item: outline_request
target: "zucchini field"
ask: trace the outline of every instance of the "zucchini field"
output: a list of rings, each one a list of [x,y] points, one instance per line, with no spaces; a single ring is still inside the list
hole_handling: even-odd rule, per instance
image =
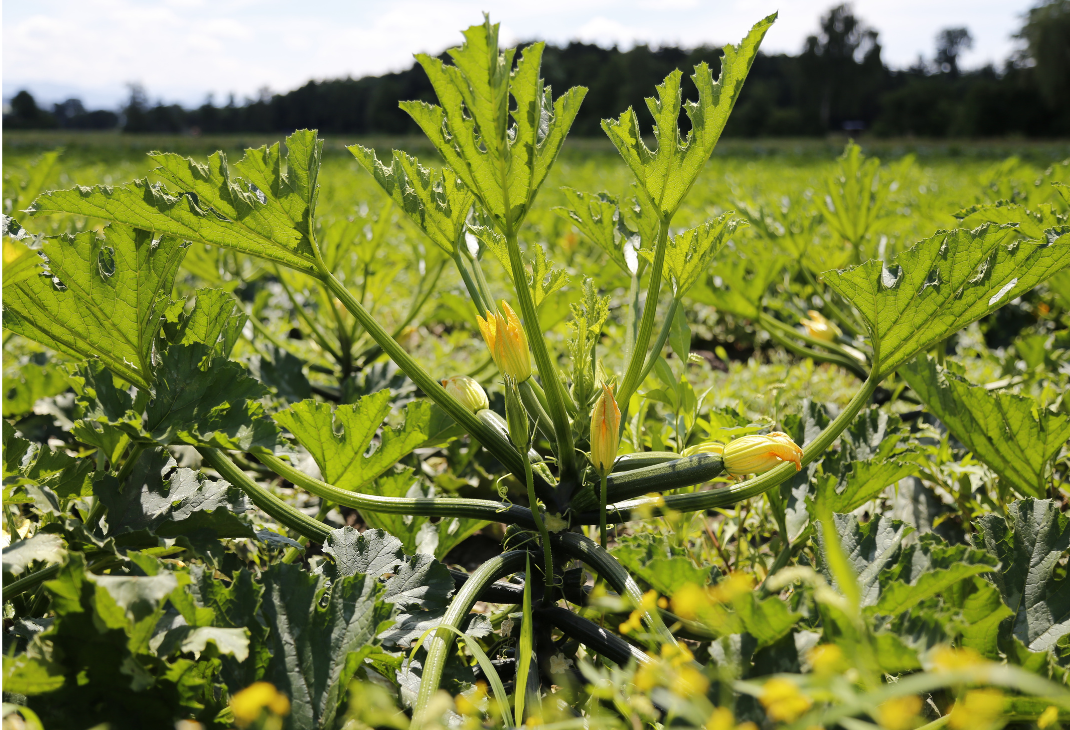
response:
[[[969,730],[1070,727],[1070,144],[719,140],[772,16],[726,50],[721,65],[671,73],[641,108],[604,121],[605,140],[565,140],[586,90],[546,88],[540,77],[542,44],[503,50],[491,21],[469,28],[447,59],[418,56],[439,101],[402,103],[426,137],[337,141],[304,129],[265,140],[5,133],[3,165],[3,728],[622,728]]]

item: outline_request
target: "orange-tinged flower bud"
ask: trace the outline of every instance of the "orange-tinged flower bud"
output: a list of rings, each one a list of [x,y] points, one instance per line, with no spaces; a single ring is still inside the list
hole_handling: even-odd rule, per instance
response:
[[[456,375],[441,381],[446,391],[471,411],[476,412],[488,408],[489,404],[488,396],[480,384],[470,377],[463,375]]]
[[[781,432],[772,432],[765,435],[749,435],[733,440],[725,447],[723,458],[725,471],[732,475],[759,474],[766,472],[784,462],[794,462],[797,470],[801,470],[802,449],[786,434]]]
[[[591,415],[590,438],[591,459],[596,470],[601,474],[607,474],[611,470],[618,450],[621,413],[615,401],[612,386],[604,386],[603,390],[595,404]]]
[[[488,313],[486,319],[477,315],[480,330],[497,367],[505,375],[511,376],[519,383],[526,381],[531,375],[530,355],[525,333],[518,316],[503,299],[502,306],[504,312]]]
[[[815,310],[809,310],[808,314],[810,318],[802,320],[802,324],[808,335],[816,339],[828,342],[832,342],[843,333],[838,326],[833,322],[824,317],[821,313]]]

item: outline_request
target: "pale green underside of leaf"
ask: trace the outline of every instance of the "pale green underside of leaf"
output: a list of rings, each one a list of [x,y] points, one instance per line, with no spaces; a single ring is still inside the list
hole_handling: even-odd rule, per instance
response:
[[[1023,496],[1041,497],[1047,493],[1050,474],[1049,462],[1070,439],[1070,418],[1041,407],[1033,398],[1005,392],[992,392],[980,386],[975,386],[953,373],[941,369],[932,358],[923,356],[899,369],[901,375],[926,405],[971,452]]]
[[[972,231],[962,229],[940,231],[896,256],[889,266],[876,259],[850,269],[824,273],[827,285],[858,308],[870,332],[873,342],[876,375],[883,379],[919,352],[929,349],[953,333],[1025,293],[1070,263],[1070,228],[1050,230],[1045,241],[1021,240],[1014,227],[987,224]]]
[[[333,408],[327,404],[310,400],[303,401],[275,414],[274,419],[290,432],[313,456],[325,481],[341,489],[359,491],[427,439],[431,405],[425,401],[412,401],[406,408],[405,424],[397,430],[386,427],[382,428],[380,441],[372,452],[368,453],[375,435],[392,409],[390,390],[383,390],[361,398],[357,403]]]
[[[689,229],[669,239],[665,255],[665,263],[672,277],[675,286],[676,296],[681,296],[691,289],[696,283],[708,274],[713,259],[721,250],[727,241],[744,222],[730,217],[734,213],[728,212],[695,228]]]
[[[974,544],[982,546],[1000,560],[1001,565],[992,578],[1005,603],[1014,613],[1013,634],[1032,651],[1044,651],[1054,648],[1058,640],[1070,632],[1070,578],[1055,579],[1060,563],[1070,546],[1070,521],[1051,500],[1026,499],[1012,504],[1008,511],[1008,518],[993,514],[983,515],[978,522],[979,531]]]
[[[2,572],[7,575],[18,576],[36,562],[47,565],[62,562],[67,552],[66,547],[61,536],[41,533],[27,539],[15,541],[3,549],[2,562]]]
[[[389,167],[380,162],[373,151],[360,145],[346,147],[364,168],[419,229],[443,250],[452,255],[464,231],[465,221],[474,200],[472,193],[452,175],[424,168],[417,159],[394,149]]]
[[[31,214],[70,213],[121,223],[183,239],[222,246],[309,272],[316,271],[311,239],[317,195],[317,178],[323,144],[314,131],[300,130],[286,139],[287,154],[283,155],[279,144],[247,151],[241,161],[232,166],[242,177],[232,174],[222,151],[211,155],[205,165],[172,153],[153,155],[161,165],[153,172],[172,186],[173,193],[166,186],[141,180],[122,186],[83,187],[41,194],[30,208]]]
[[[603,120],[603,128],[633,173],[646,195],[655,203],[663,218],[671,217],[689,190],[711,154],[723,130],[765,34],[777,18],[775,13],[757,23],[738,46],[730,44],[725,46],[720,75],[716,84],[707,63],[697,65],[692,78],[698,90],[698,102],[687,102],[686,112],[692,123],[692,129],[686,140],[681,141],[678,122],[682,102],[681,71],[675,69],[657,89],[658,98],[647,98],[647,105],[653,117],[657,149],[652,152],[643,141],[637,116],[631,107],[616,120]]]
[[[515,71],[510,73],[515,50],[498,52],[498,26],[488,22],[465,30],[465,45],[448,51],[455,65],[447,65],[440,60],[423,54],[417,55],[435,90],[440,106],[414,101],[402,102],[400,106],[413,118],[468,189],[474,192],[501,230],[516,230],[545,178],[575,118],[586,90],[574,87],[553,102],[539,75],[544,44],[538,42],[525,48]],[[516,104],[510,115],[510,95]],[[514,125],[507,131],[510,118]]]
[[[369,651],[382,623],[390,618],[393,608],[383,601],[383,589],[372,575],[358,575],[339,578],[332,586],[328,596],[325,576],[311,574],[297,566],[276,565],[264,575],[265,590],[263,612],[267,624],[271,658],[266,678],[288,696],[292,703],[290,717],[295,727],[308,728],[334,727],[334,719],[349,682],[361,665],[362,650]]]
[[[42,252],[48,259],[41,272],[4,287],[4,327],[51,348],[81,358],[98,358],[117,375],[141,388],[148,388],[151,380],[153,341],[159,327],[185,247],[170,235],[155,240],[150,232],[113,224],[105,229],[102,239],[94,231],[46,242]],[[63,284],[58,287],[53,277]]]

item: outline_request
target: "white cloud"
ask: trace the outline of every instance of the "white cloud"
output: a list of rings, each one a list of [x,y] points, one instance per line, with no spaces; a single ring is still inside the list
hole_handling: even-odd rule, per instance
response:
[[[576,39],[608,45],[716,45],[739,40],[756,20],[780,8],[780,17],[763,44],[768,52],[797,52],[834,0],[544,0],[521,3],[503,0],[393,0],[389,2],[322,0],[316,3],[270,0],[8,0],[4,3],[3,74],[5,96],[25,85],[53,102],[56,94],[82,94],[88,103],[114,105],[124,98],[126,82],[143,82],[152,97],[198,104],[206,94],[252,96],[264,85],[278,91],[293,89],[308,80],[377,74],[409,67],[415,52],[436,53],[462,40],[459,29],[481,20],[485,8],[502,25],[501,40],[505,45],[538,37],[560,43]],[[856,13],[881,32],[885,60],[896,66],[910,65],[920,53],[931,58],[938,29],[965,24],[975,36],[974,50],[963,57],[969,66],[1004,59],[1014,45],[1009,37],[1031,0],[855,0]]]

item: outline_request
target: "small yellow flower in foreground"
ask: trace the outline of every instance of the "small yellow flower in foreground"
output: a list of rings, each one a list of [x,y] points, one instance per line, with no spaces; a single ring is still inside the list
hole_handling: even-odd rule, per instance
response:
[[[704,695],[709,687],[709,679],[693,666],[684,666],[679,669],[670,689],[678,696],[684,698],[691,698]]]
[[[1052,726],[1058,721],[1059,712],[1057,706],[1048,706],[1040,716],[1037,721],[1037,726],[1042,730]]]
[[[794,462],[797,470],[801,470],[802,449],[786,434],[781,432],[772,432],[765,435],[749,435],[733,440],[725,447],[723,457],[725,471],[734,476],[764,473],[784,462]]]
[[[603,386],[603,390],[595,404],[591,414],[590,439],[591,459],[596,470],[602,475],[608,474],[614,463],[619,444],[619,429],[621,417],[621,413],[615,401],[612,386]]]
[[[770,718],[779,722],[793,722],[806,712],[812,706],[812,701],[801,693],[795,684],[785,679],[773,678],[765,683],[759,700]]]
[[[837,674],[847,669],[847,663],[844,659],[843,650],[834,644],[822,644],[810,650],[810,663],[814,668],[815,673],[824,675]]]
[[[915,725],[915,721],[922,708],[922,698],[912,695],[892,699],[881,704],[878,708],[878,717],[880,726],[886,730],[912,730]]]
[[[732,711],[727,708],[719,707],[712,712],[704,727],[707,730],[734,730],[735,726],[735,720]]]
[[[933,660],[936,670],[953,671],[983,665],[987,662],[985,658],[976,651],[969,648],[956,648],[944,646],[936,651]]]
[[[948,726],[955,730],[985,730],[996,726],[1003,716],[1005,703],[1003,694],[999,690],[991,689],[980,689],[967,692],[964,698],[954,705],[948,719]]]
[[[460,714],[471,716],[479,715],[481,711],[480,709],[487,697],[487,686],[485,682],[480,681],[466,694],[458,694],[455,701],[457,710]]]
[[[502,306],[505,314],[488,312],[486,319],[477,315],[478,322],[481,332],[496,365],[503,375],[511,376],[519,383],[526,381],[531,375],[530,355],[526,336],[520,321],[516,314],[503,299]]]
[[[707,591],[694,583],[689,582],[681,586],[673,595],[671,601],[672,612],[686,620],[693,620],[701,610],[711,603]]]
[[[802,324],[808,335],[816,339],[828,342],[833,341],[843,333],[837,325],[826,318],[819,312],[815,310],[808,310],[809,319],[803,319]]]
[[[290,701],[271,684],[267,682],[257,682],[237,693],[231,697],[230,705],[236,722],[239,726],[246,726],[252,724],[260,718],[262,710],[267,709],[275,715],[280,716],[288,715],[290,711]]]
[[[465,375],[456,375],[441,381],[445,390],[467,408],[473,412],[477,412],[488,408],[489,404],[488,396],[482,386],[474,379]]]

